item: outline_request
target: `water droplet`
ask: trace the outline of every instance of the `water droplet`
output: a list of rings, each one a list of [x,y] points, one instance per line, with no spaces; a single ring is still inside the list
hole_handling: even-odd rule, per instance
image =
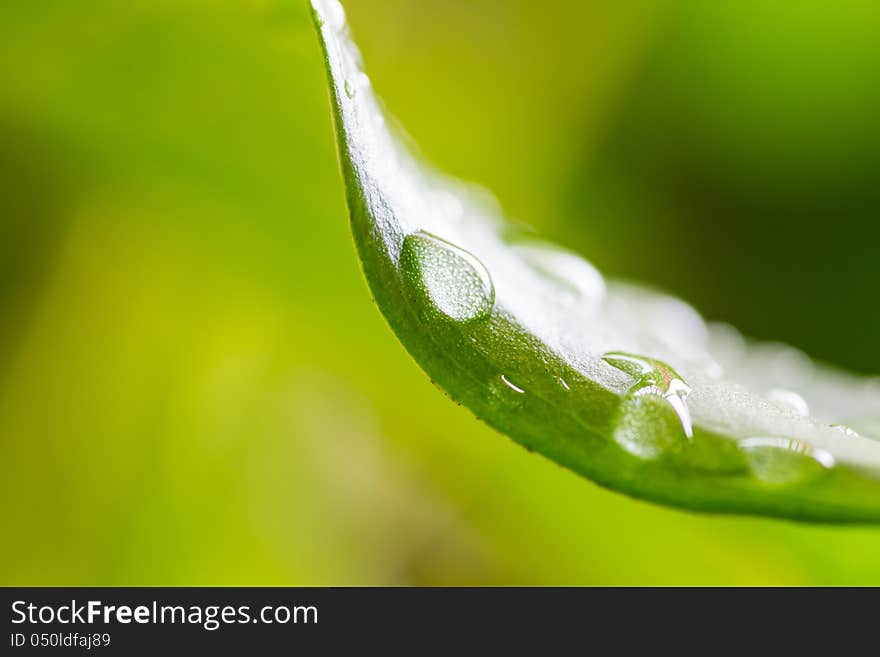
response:
[[[739,448],[746,454],[752,473],[759,479],[768,484],[789,484],[818,476],[836,465],[832,455],[826,451],[796,440],[776,437],[757,437],[743,440],[738,443]]]
[[[796,415],[805,417],[809,415],[809,407],[806,401],[797,393],[787,389],[780,388],[770,389],[766,395],[767,399],[781,409],[787,411]]]
[[[474,321],[488,317],[494,305],[495,291],[490,275],[483,264],[472,254],[438,237],[423,231],[419,231],[405,236],[401,252],[400,264],[403,275],[416,291],[428,301],[431,307],[448,318],[461,322]]]
[[[679,455],[684,445],[691,444],[682,434],[680,421],[677,416],[668,412],[668,406],[663,398],[652,395],[636,396],[627,395],[621,404],[613,432],[614,441],[629,453],[644,459],[656,459],[664,456]]]
[[[560,377],[558,379],[560,383],[565,390],[570,391],[571,388],[564,378]]]
[[[344,89],[346,96],[350,99],[354,98],[356,91],[354,84],[350,80],[346,79],[344,83]]]
[[[599,272],[588,262],[579,256],[553,244],[533,238],[516,237],[512,242],[512,247],[525,263],[542,278],[550,283],[564,295],[575,301],[596,304],[600,302],[605,294],[605,281]]]
[[[829,427],[851,437],[859,437],[860,435],[857,431],[846,425],[842,424],[830,424]]]
[[[504,384],[509,388],[519,394],[524,394],[525,390],[519,387],[510,381],[503,373],[500,377]]]
[[[629,388],[628,395],[638,397],[648,395],[654,395],[663,398],[672,408],[678,417],[681,427],[688,438],[693,438],[693,428],[690,413],[686,401],[691,389],[677,372],[664,362],[652,358],[620,352],[608,352],[601,357],[609,364],[636,379],[635,383]]]

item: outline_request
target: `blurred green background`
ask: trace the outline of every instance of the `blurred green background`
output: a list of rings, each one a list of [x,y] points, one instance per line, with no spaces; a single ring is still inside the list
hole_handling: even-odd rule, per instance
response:
[[[769,520],[701,516],[665,509],[606,492],[497,435],[435,389],[397,342],[371,303],[353,251],[337,164],[320,52],[304,0],[26,1],[0,6],[0,461],[2,585],[471,584],[880,584],[880,529],[809,526]],[[493,189],[510,215],[583,252],[607,273],[641,280],[679,293],[713,319],[726,319],[755,337],[786,340],[825,360],[865,373],[880,373],[878,282],[880,182],[880,7],[877,3],[759,2],[448,0],[348,0],[346,8],[375,86],[427,155],[443,169]]]

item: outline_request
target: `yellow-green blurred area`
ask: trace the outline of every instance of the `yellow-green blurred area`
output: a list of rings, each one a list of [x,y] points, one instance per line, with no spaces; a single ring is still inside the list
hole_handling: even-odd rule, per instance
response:
[[[880,584],[880,529],[811,526],[757,519],[703,516],[665,509],[605,491],[499,436],[442,395],[404,352],[372,304],[352,246],[331,127],[324,70],[305,0],[98,0],[75,2],[30,0],[1,3],[0,28],[0,583],[8,585],[464,584]],[[877,3],[462,0],[349,0],[345,6],[376,88],[427,155],[443,169],[493,189],[510,215],[583,252],[608,274],[641,280],[682,295],[712,319],[725,319],[757,338],[786,340],[825,360],[865,373],[878,373],[880,193],[880,7]]]

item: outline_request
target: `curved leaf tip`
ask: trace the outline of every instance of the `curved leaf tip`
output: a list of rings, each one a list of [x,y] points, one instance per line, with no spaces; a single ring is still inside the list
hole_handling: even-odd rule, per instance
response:
[[[312,0],[313,13],[325,56],[342,170],[346,185],[352,231],[364,272],[380,309],[406,349],[439,386],[495,428],[528,447],[602,485],[644,499],[695,510],[757,514],[832,522],[880,522],[880,442],[865,435],[880,417],[880,385],[816,364],[791,347],[748,342],[729,326],[707,324],[689,305],[669,296],[604,279],[591,264],[574,253],[511,227],[484,195],[441,174],[410,153],[392,131],[362,69],[360,56],[349,36],[343,8],[336,0]]]

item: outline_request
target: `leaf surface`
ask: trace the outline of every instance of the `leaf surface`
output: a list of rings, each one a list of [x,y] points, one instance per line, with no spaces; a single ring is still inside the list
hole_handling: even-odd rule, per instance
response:
[[[587,260],[506,221],[488,195],[438,172],[413,153],[389,122],[362,67],[360,56],[350,37],[344,12],[337,0],[312,0],[313,13],[325,55],[342,172],[346,184],[352,231],[363,269],[379,308],[406,349],[442,389],[489,424],[517,442],[602,485],[639,498],[695,510],[757,514],[833,522],[880,522],[880,442],[856,430],[875,425],[880,412],[880,387],[877,382],[816,364],[800,352],[784,345],[749,342],[728,325],[707,325],[696,311],[679,299],[638,286],[606,280]]]

